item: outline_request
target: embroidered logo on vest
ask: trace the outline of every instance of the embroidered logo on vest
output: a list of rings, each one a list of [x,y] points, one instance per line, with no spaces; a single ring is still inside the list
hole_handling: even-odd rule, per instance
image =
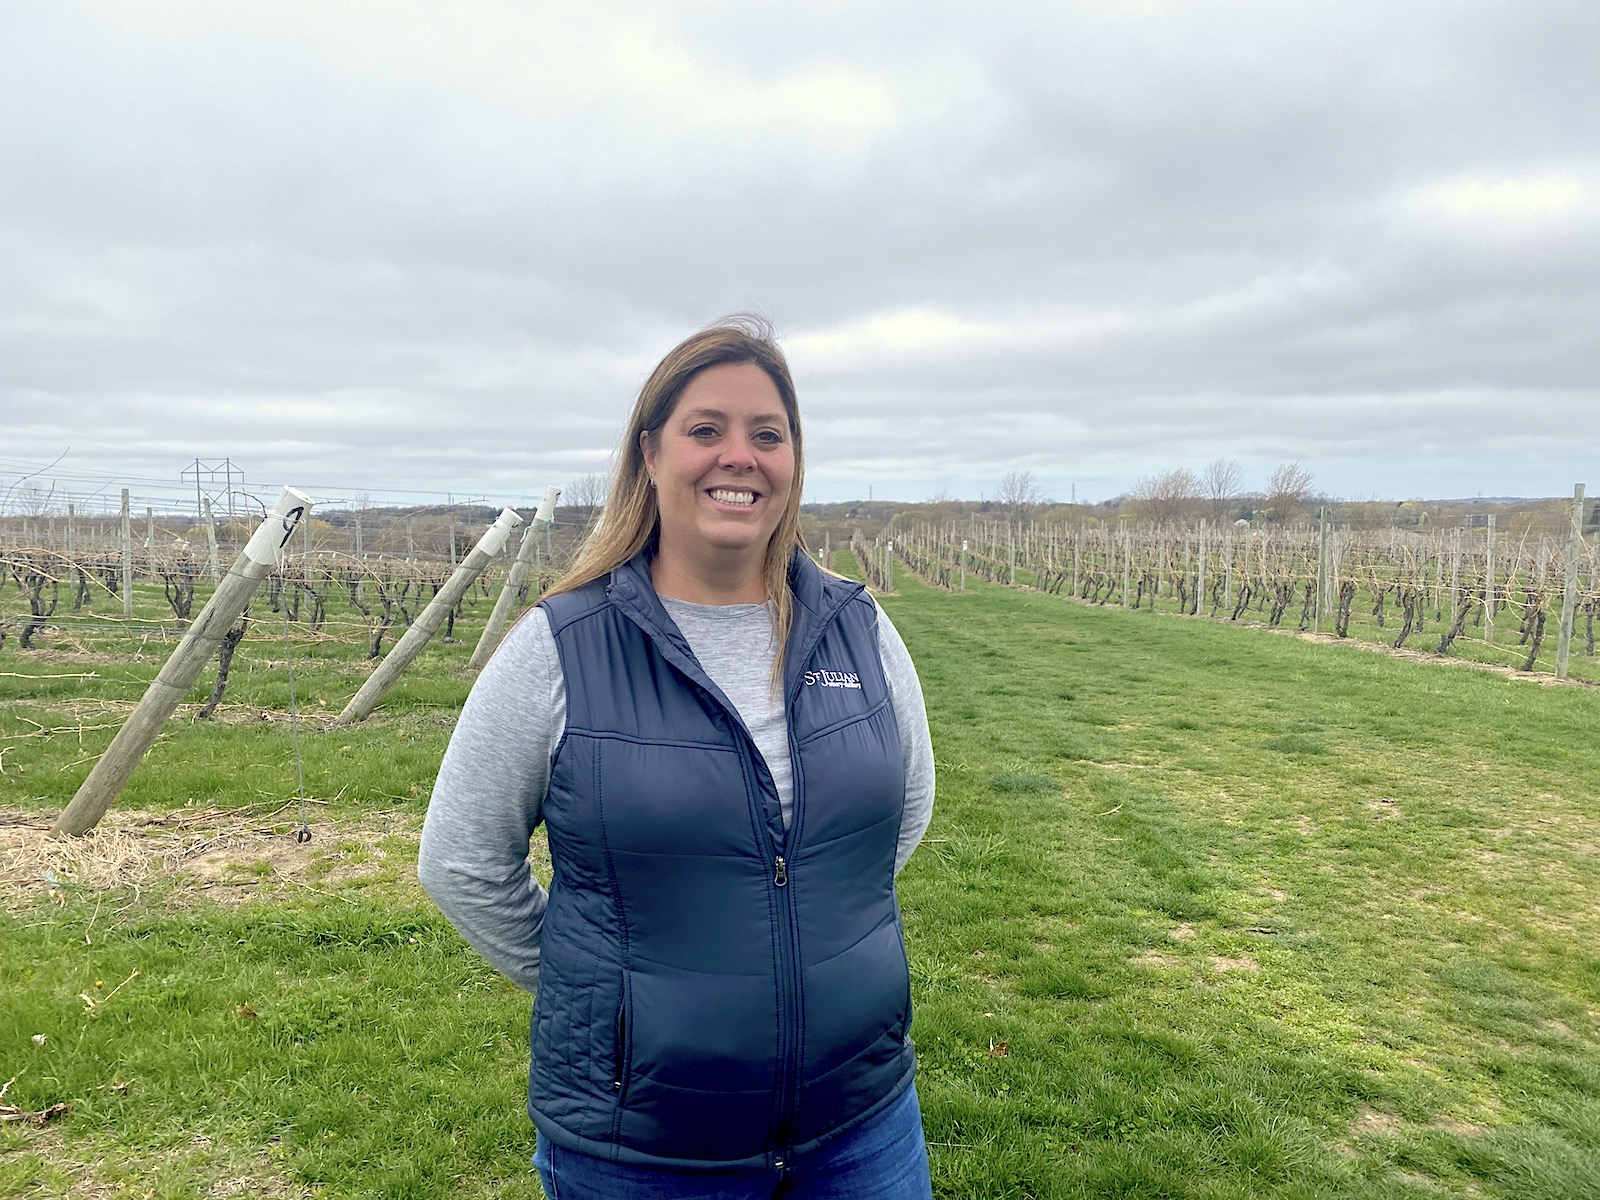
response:
[[[828,687],[860,690],[861,686],[859,675],[854,672],[843,672],[821,669],[804,672],[803,684],[807,686],[817,685]]]

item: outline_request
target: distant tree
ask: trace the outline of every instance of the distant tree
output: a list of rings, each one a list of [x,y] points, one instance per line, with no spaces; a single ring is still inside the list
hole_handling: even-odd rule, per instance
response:
[[[1209,507],[1209,515],[1212,520],[1219,523],[1228,517],[1241,492],[1242,474],[1237,460],[1219,457],[1206,465],[1200,477],[1200,487]]]
[[[1392,522],[1394,504],[1370,494],[1346,501],[1338,506],[1338,520],[1357,529],[1376,529],[1387,528]]]
[[[607,496],[608,484],[607,476],[600,473],[590,473],[578,477],[568,483],[563,490],[562,502],[572,507],[597,508],[604,504]]]
[[[1303,511],[1311,497],[1313,476],[1295,460],[1276,467],[1269,479],[1264,505],[1267,520],[1274,522],[1284,522],[1292,519]]]
[[[51,511],[55,488],[53,481],[48,489],[41,488],[37,483],[20,481],[7,491],[11,501],[11,511],[25,517],[42,517]]]
[[[1201,482],[1191,471],[1177,467],[1154,476],[1141,478],[1127,498],[1137,518],[1159,525],[1183,520],[1191,516],[1200,505],[1203,495]]]
[[[567,484],[563,491],[561,500],[564,505],[575,510],[582,510],[585,533],[597,522],[600,510],[607,498],[608,480],[604,474],[590,473],[578,477]]]
[[[959,508],[957,504],[949,494],[947,489],[941,489],[925,501],[929,518],[936,521],[947,521],[953,519],[959,515]]]
[[[1011,470],[1002,475],[997,495],[999,501],[1011,515],[1019,515],[1036,505],[1043,503],[1045,499],[1042,488],[1033,472],[1028,470]]]

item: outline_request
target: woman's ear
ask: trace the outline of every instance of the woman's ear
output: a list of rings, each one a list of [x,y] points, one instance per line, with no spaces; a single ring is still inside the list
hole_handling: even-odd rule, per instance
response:
[[[654,465],[656,453],[652,443],[653,439],[649,430],[640,430],[639,443],[642,457],[646,472],[650,477],[650,485],[655,486],[654,473]]]

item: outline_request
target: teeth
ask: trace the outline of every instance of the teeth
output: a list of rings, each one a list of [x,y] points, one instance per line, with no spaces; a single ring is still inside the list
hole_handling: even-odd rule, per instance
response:
[[[753,504],[755,499],[754,493],[749,492],[714,489],[710,491],[711,497],[719,502],[738,505],[746,505]]]

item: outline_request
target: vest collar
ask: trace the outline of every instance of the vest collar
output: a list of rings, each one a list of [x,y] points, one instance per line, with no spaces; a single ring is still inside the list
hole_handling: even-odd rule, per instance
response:
[[[825,575],[809,555],[797,548],[792,554],[787,575],[794,600],[794,618],[784,657],[785,695],[791,695],[803,667],[827,625],[840,608],[864,590],[863,585]],[[606,593],[610,601],[651,636],[666,657],[685,672],[720,695],[720,690],[705,676],[687,642],[667,612],[653,586],[650,570],[651,549],[648,545],[635,556],[612,571]]]

